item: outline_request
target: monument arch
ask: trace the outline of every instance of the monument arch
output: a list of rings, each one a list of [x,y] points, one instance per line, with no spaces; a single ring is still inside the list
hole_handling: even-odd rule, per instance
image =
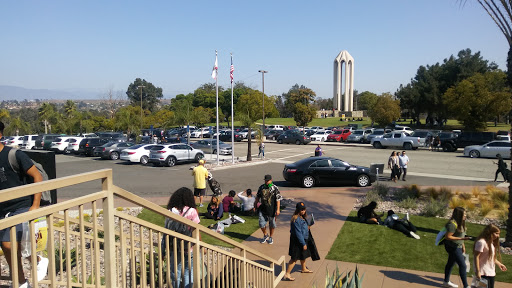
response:
[[[352,56],[346,50],[342,50],[334,60],[334,78],[333,107],[336,111],[340,111],[353,112],[353,102],[354,104],[353,94],[354,86],[353,88],[354,80],[354,60]],[[344,93],[342,93],[342,68],[344,68],[344,79],[345,77]]]

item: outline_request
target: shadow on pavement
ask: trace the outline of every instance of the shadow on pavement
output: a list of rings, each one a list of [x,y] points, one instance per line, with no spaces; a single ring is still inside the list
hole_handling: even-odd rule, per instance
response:
[[[414,274],[406,272],[400,271],[391,271],[381,270],[380,272],[384,274],[386,278],[387,277],[391,279],[412,283],[436,287],[441,285],[443,279],[439,277],[427,276],[421,276]],[[426,278],[430,278],[431,279],[426,279]]]

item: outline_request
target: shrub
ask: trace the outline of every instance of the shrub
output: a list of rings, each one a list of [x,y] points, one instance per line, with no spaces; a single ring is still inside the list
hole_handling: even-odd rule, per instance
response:
[[[378,184],[374,185],[370,190],[376,193],[381,197],[385,197],[387,196],[389,192],[389,188],[387,185],[378,183],[380,184]]]
[[[340,273],[337,264],[336,268],[333,272],[332,277],[327,269],[326,274],[325,287],[335,287],[358,288],[362,288],[362,282],[364,277],[364,273],[360,278],[357,266],[354,273],[351,277],[351,271],[346,272],[344,276],[345,272]],[[312,287],[316,288],[316,282]]]
[[[476,204],[470,199],[466,199],[468,200],[464,200],[464,206],[462,206],[466,208],[466,210],[470,211],[474,211],[476,208]]]
[[[438,193],[436,188],[432,187],[429,187],[427,188],[422,192],[430,198],[437,199],[438,197]]]
[[[122,207],[117,207],[116,210],[119,211],[124,211],[124,208]]]
[[[397,203],[397,206],[404,209],[416,209],[418,205],[417,204],[417,200],[412,198],[407,197],[407,198]]]
[[[448,201],[449,199],[453,197],[453,194],[449,188],[445,187],[440,187],[439,190],[439,198],[442,200]]]
[[[496,205],[496,206],[501,205],[498,203],[508,203],[508,193],[498,188],[495,189],[489,190],[488,191],[489,195],[491,199]]]
[[[497,214],[498,219],[504,223],[508,220],[508,211],[506,210],[500,210]]]
[[[473,197],[478,198],[480,196],[481,192],[478,186],[472,188],[472,193]]]
[[[458,197],[461,199],[466,200],[470,200],[472,197],[472,195],[467,193],[461,193],[457,195],[459,196]],[[458,190],[457,192],[459,192]]]
[[[458,197],[452,197],[449,202],[448,205],[450,209],[453,209],[457,207],[464,207],[465,202],[463,201],[465,200]]]
[[[448,204],[447,201],[442,200],[438,199],[430,199],[430,200],[423,208],[421,212],[421,215],[428,217],[445,216],[447,211]]]
[[[484,217],[492,210],[494,206],[492,202],[488,201],[484,201],[480,203],[480,215]]]
[[[366,195],[365,200],[364,198],[363,205],[365,206],[369,204],[370,202],[374,201],[378,203],[382,201],[382,199],[380,195],[374,190],[369,190]]]
[[[408,186],[404,186],[401,188],[395,191],[394,196],[398,200],[404,200],[408,198],[416,199],[420,197],[421,192],[419,187],[415,184]]]

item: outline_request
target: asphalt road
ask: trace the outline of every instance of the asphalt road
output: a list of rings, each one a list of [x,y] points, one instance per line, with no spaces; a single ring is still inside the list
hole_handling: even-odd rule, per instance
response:
[[[139,164],[129,164],[123,161],[102,160],[98,158],[80,157],[69,155],[56,155],[57,169],[57,177],[65,176],[107,168],[113,169],[114,184],[143,197],[153,197],[168,196],[178,188],[183,186],[192,187],[192,178],[190,168],[196,164],[192,163],[179,164],[173,167],[161,167],[143,166]],[[462,152],[432,152],[420,149],[406,152],[410,159],[407,182],[398,181],[398,184],[387,180],[390,173],[386,169],[380,179],[391,186],[400,186],[406,184],[454,186],[480,186],[492,183],[496,166],[492,163],[493,159],[471,159],[462,156]],[[224,194],[230,190],[241,191],[248,188],[255,190],[263,183],[264,174],[271,174],[274,178],[274,182],[282,189],[304,189],[285,182],[282,175],[282,171],[285,163],[290,163],[313,155],[316,144],[302,145],[266,143],[266,161],[256,160],[253,165],[224,167],[213,171],[213,175],[221,184]],[[353,164],[369,167],[373,163],[386,163],[392,149],[374,149],[368,145],[322,144],[325,155],[341,159]],[[59,198],[73,198],[101,190],[101,185],[98,181],[65,188],[58,190]],[[235,143],[235,157],[245,158],[247,151],[247,142]],[[253,143],[252,150],[255,159],[258,152],[257,145]],[[214,158],[212,162],[208,153],[205,158],[209,162],[216,163]],[[231,161],[231,156],[222,156],[227,161]],[[497,178],[501,181],[501,175]]]

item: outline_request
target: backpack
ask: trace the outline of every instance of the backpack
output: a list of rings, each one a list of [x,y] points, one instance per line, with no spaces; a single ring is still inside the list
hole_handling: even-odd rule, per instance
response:
[[[268,215],[271,216],[273,211],[272,210],[273,203],[271,202],[273,201],[272,196],[271,187],[269,187],[264,184],[263,186],[266,188],[261,189],[261,197],[260,202],[261,204],[259,209],[261,210],[264,215]]]
[[[437,246],[444,244],[445,240],[445,236],[447,232],[446,228],[446,224],[439,232],[436,237],[435,244]],[[457,223],[455,221],[451,221],[455,226],[456,230],[457,228]]]
[[[192,237],[192,231],[189,226],[183,223],[176,221],[173,220],[169,218],[166,218],[165,223],[165,228],[179,233],[185,235],[189,237]],[[166,247],[165,240],[166,236],[165,235],[162,239],[161,244],[162,255],[166,256]],[[173,252],[173,248],[174,238],[176,238],[177,237],[171,236],[169,234],[169,249]],[[177,252],[181,251],[181,243],[180,239],[177,239]],[[180,216],[184,217],[188,212],[191,208],[190,207]],[[188,254],[188,249],[184,249],[185,254]],[[185,241],[184,244],[186,243]]]
[[[16,151],[19,150],[15,148],[11,148],[8,153],[8,160],[11,167],[20,177],[20,178],[24,184],[28,184],[33,183],[33,179],[24,172],[20,170],[20,166],[18,160],[16,156]],[[32,162],[42,176],[43,181],[49,180],[48,175],[41,164],[31,159]],[[50,191],[42,191],[41,201],[47,203],[52,204],[51,193]],[[44,206],[42,202],[42,206]]]

